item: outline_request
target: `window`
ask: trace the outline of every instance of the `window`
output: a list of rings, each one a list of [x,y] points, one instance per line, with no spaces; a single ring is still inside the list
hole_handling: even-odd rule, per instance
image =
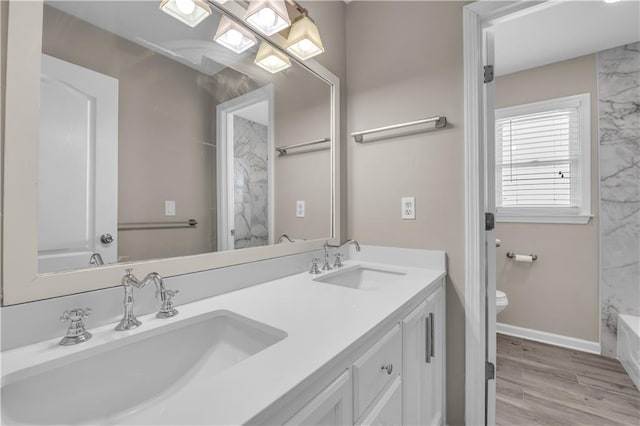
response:
[[[497,221],[506,222],[587,223],[590,217],[590,94],[584,94],[496,110],[496,203]]]

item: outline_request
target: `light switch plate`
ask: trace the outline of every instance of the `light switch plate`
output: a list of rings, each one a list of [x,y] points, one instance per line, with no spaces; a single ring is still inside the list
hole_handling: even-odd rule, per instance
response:
[[[296,203],[296,217],[299,218],[304,218],[305,216],[305,201],[301,200],[298,200]]]
[[[403,220],[415,220],[416,216],[415,205],[415,197],[401,197],[402,210],[401,217]]]
[[[174,200],[165,200],[165,216],[175,216],[176,214],[176,204]]]

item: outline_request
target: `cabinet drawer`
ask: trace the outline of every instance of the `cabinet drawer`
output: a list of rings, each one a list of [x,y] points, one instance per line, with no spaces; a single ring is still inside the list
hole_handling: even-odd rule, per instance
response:
[[[384,394],[360,425],[365,426],[402,426],[402,393],[401,378],[397,377],[389,389]]]
[[[387,334],[383,337],[361,357],[353,364],[354,390],[354,420],[359,418],[380,392],[384,388],[396,378],[400,373],[402,369],[402,341],[401,336],[400,327],[398,324]]]

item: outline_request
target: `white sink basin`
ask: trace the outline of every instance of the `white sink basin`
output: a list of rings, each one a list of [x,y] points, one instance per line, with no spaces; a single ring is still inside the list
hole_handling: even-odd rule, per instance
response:
[[[358,265],[353,267],[346,268],[315,279],[314,281],[366,291],[373,291],[394,285],[407,274],[403,271]]]
[[[64,364],[3,385],[1,392],[2,404],[2,423],[35,424],[111,424],[149,407],[162,411],[168,400],[196,380],[208,379],[285,338],[287,333],[227,311],[216,311],[174,323],[96,347],[69,357]]]

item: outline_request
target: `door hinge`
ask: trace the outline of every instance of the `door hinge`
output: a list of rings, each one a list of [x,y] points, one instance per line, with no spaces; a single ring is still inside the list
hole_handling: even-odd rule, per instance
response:
[[[490,362],[486,362],[486,366],[485,371],[486,380],[494,380],[495,378],[495,366],[494,364]]]
[[[492,82],[494,79],[494,66],[492,65],[487,65],[483,67],[484,83],[488,83]]]
[[[490,231],[494,229],[495,227],[495,216],[493,213],[487,212],[489,213],[485,213],[485,229],[486,231]]]

